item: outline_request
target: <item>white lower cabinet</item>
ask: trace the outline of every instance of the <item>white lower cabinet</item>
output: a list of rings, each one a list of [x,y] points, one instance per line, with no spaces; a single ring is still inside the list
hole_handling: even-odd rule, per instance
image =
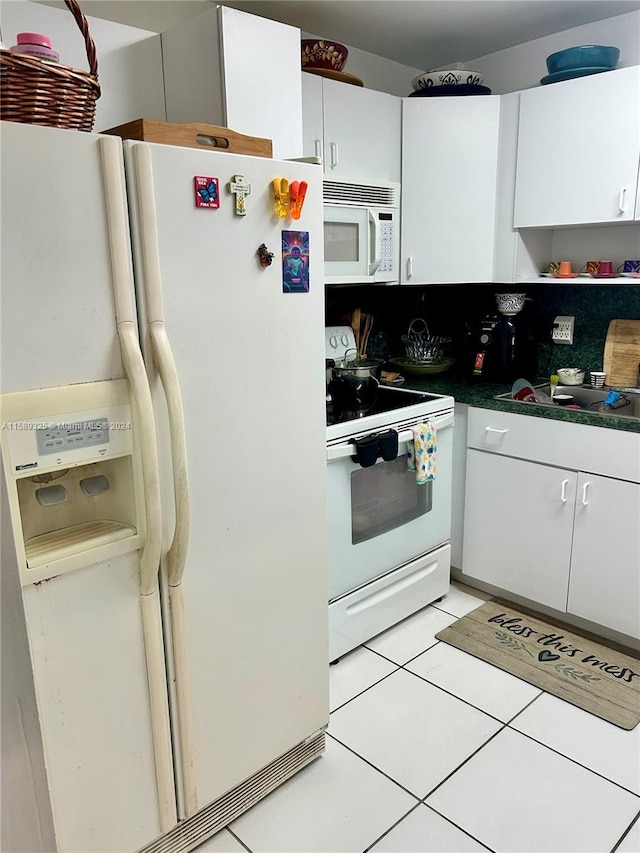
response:
[[[595,475],[579,473],[567,612],[635,637],[640,636],[640,485]]]
[[[467,459],[466,508],[463,559],[463,573],[555,609],[566,611],[574,504],[576,492],[576,474],[569,471],[476,450],[469,450]]]
[[[469,409],[462,572],[471,584],[474,579],[520,597],[639,640],[640,636],[640,434],[478,409]]]

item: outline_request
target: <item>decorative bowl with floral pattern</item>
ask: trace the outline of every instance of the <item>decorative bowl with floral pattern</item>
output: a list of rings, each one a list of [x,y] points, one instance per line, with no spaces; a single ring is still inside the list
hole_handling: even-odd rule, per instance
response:
[[[342,72],[348,56],[348,49],[343,45],[328,39],[301,39],[301,59],[302,69],[324,69]]]
[[[443,85],[481,85],[485,79],[482,73],[467,69],[460,69],[458,70],[447,70],[427,72],[417,76],[410,82],[415,91]]]

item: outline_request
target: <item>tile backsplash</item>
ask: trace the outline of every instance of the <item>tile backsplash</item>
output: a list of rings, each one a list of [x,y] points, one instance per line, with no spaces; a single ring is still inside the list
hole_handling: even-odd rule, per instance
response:
[[[577,366],[595,370],[602,369],[603,351],[609,322],[613,319],[640,319],[640,285],[560,284],[515,285],[475,284],[386,287],[381,286],[343,287],[328,287],[326,298],[326,324],[340,323],[357,307],[375,316],[369,355],[384,357],[404,354],[400,336],[406,332],[412,318],[421,317],[427,321],[430,333],[452,336],[455,355],[459,365],[463,362],[466,324],[488,312],[495,313],[494,294],[500,292],[524,292],[528,296],[524,311],[535,326],[538,343],[538,376],[545,377],[559,366]],[[574,342],[571,346],[551,344],[550,337],[553,320],[556,315],[575,316]]]

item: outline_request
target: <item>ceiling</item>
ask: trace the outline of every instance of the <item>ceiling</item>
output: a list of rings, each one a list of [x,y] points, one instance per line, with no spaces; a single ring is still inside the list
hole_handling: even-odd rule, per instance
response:
[[[296,26],[309,33],[332,39],[415,68],[426,69],[456,61],[464,61],[505,49],[556,32],[640,9],[640,0],[221,0],[222,4]],[[210,0],[79,0],[85,14],[132,25],[159,32],[186,18],[210,8]],[[57,0],[43,0],[50,5],[63,5]]]

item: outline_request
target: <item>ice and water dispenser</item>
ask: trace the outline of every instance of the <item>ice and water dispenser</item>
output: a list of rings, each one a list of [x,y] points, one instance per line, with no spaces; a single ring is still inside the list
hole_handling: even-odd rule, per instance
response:
[[[141,464],[127,380],[115,380],[2,395],[2,445],[14,536],[20,560],[22,583],[33,583],[140,548],[144,541],[144,505]]]

